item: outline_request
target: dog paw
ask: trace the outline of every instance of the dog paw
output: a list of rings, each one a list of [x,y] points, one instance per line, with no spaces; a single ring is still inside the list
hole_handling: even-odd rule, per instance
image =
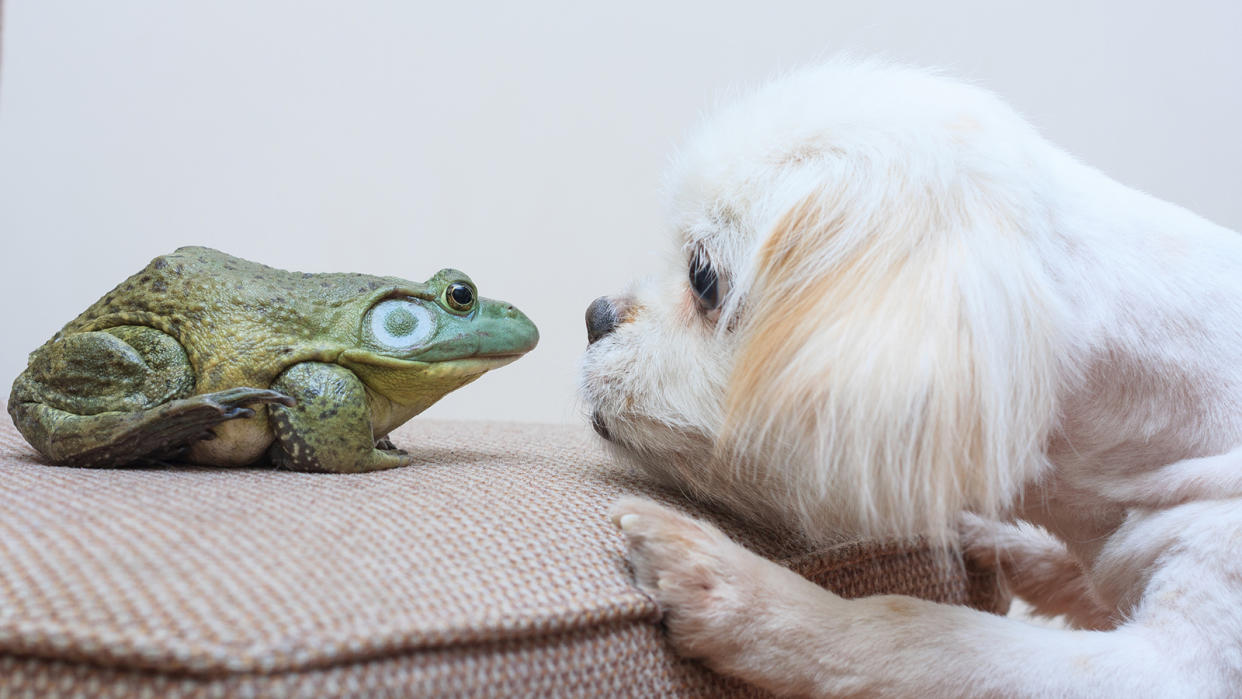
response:
[[[988,519],[968,512],[959,513],[957,524],[960,548],[965,558],[980,567],[995,569],[1012,573],[1015,566],[1019,566],[1028,561],[1054,562],[1060,565],[1071,559],[1063,543],[1041,528],[1026,524],[1016,524]]]
[[[998,522],[986,519],[969,512],[963,512],[958,514],[957,525],[960,549],[965,557],[979,567],[991,569],[999,568],[1002,563],[1002,546],[1006,543],[1003,534],[1003,525]]]
[[[714,665],[728,665],[730,656],[740,652],[735,641],[738,629],[756,614],[755,599],[761,596],[753,571],[757,567],[778,566],[745,550],[713,526],[647,500],[626,497],[613,508],[612,519],[622,532],[628,545],[628,557],[638,585],[657,602],[664,615],[664,621],[675,649],[682,655],[707,659]]]

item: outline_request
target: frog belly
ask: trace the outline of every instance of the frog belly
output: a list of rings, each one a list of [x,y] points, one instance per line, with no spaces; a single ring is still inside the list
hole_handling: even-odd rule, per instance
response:
[[[273,434],[269,426],[268,411],[265,406],[257,406],[253,417],[232,420],[213,427],[216,438],[196,442],[187,455],[188,461],[197,464],[219,466],[242,466],[249,465],[260,459],[273,441]]]

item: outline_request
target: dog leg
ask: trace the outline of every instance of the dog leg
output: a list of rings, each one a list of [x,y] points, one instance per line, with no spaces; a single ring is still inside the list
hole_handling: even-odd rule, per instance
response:
[[[1042,529],[1028,524],[1011,524],[987,520],[970,513],[963,513],[959,518],[959,529],[964,554],[983,566],[999,570],[1013,593],[1032,605],[1036,614],[1049,617],[1063,616],[1078,629],[1108,629],[1116,626],[1116,621],[1101,601],[1081,566],[1060,541]]]
[[[1212,500],[1242,497],[1242,447],[1223,454],[1182,460],[1151,471],[1129,475],[1110,475],[1107,482],[1101,485],[1101,492],[1110,499],[1129,506],[1157,509],[1172,507],[1196,500]]]
[[[1189,689],[1144,635],[1123,628],[1109,632],[1048,629],[971,609],[893,595],[846,601],[789,570],[739,547],[714,527],[648,501],[630,498],[617,504],[612,517],[625,536],[637,583],[661,605],[672,644],[680,654],[700,659],[713,668],[778,693],[811,696],[1101,696],[1163,696],[1184,693]]]

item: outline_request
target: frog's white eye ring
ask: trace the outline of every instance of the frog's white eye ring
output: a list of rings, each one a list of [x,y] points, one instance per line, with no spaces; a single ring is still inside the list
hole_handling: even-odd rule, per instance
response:
[[[390,299],[381,302],[372,308],[370,315],[370,328],[372,336],[379,345],[395,350],[407,350],[415,348],[431,337],[436,328],[435,318],[429,310],[419,303],[403,299]]]

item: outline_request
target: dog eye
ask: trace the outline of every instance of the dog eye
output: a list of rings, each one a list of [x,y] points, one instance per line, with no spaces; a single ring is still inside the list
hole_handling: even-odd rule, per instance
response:
[[[717,275],[710,263],[701,251],[696,251],[691,261],[689,271],[689,281],[701,308],[705,311],[709,311],[718,307],[721,301],[720,286]]]

